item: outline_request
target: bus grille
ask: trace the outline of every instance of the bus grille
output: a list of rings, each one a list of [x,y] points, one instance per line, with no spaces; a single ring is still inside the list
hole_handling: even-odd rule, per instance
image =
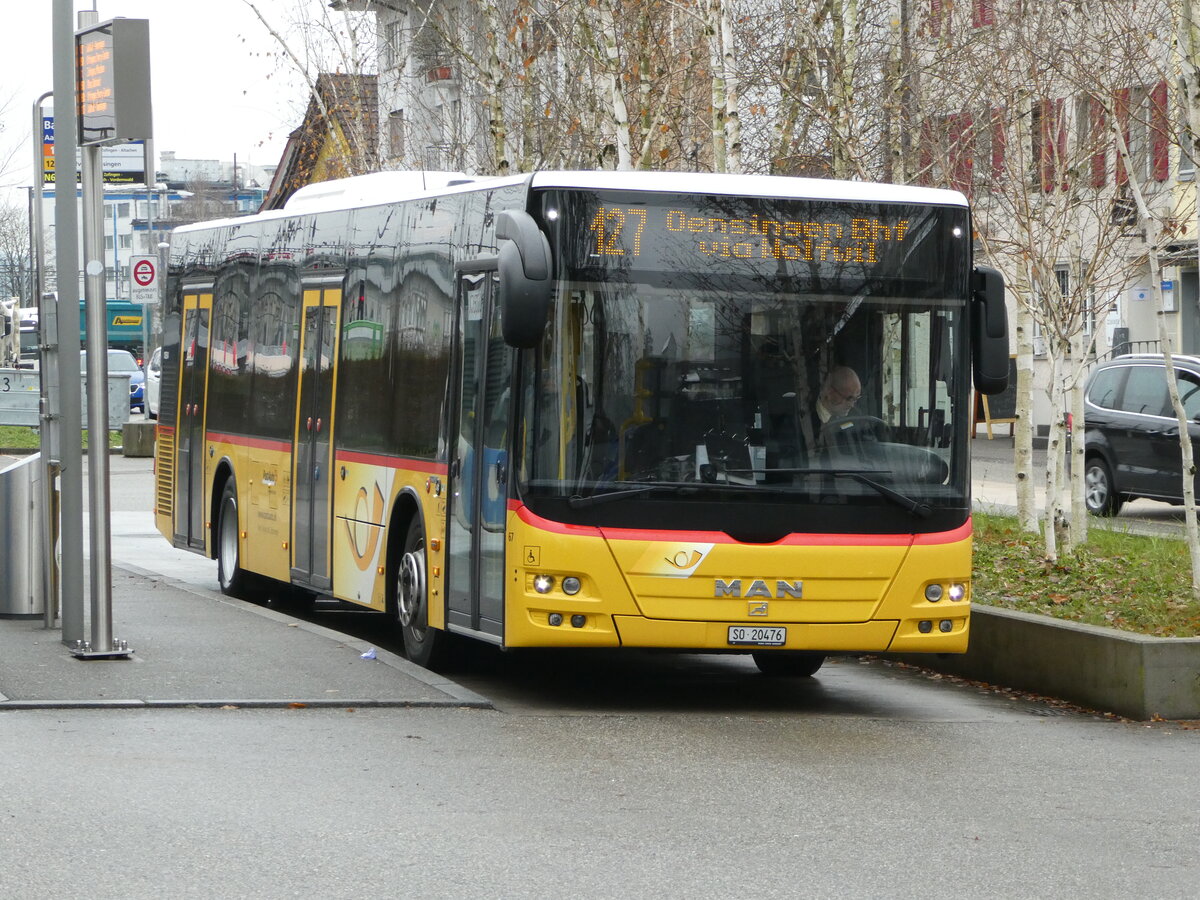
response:
[[[173,505],[175,485],[175,469],[174,465],[175,445],[175,434],[173,430],[159,428],[156,441],[156,457],[155,464],[157,489],[156,502],[157,515],[173,518]]]

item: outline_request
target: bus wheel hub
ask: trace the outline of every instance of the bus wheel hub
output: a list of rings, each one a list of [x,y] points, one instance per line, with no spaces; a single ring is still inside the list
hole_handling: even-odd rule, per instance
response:
[[[408,552],[402,557],[399,574],[398,597],[398,611],[400,622],[405,628],[419,623],[418,615],[425,596],[425,578],[423,554]]]

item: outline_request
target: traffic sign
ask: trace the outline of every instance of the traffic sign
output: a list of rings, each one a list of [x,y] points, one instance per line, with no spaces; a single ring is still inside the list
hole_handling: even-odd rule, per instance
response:
[[[158,279],[158,263],[156,258],[152,256],[136,256],[131,259],[131,287],[130,296],[132,301],[136,303],[147,304],[157,303],[159,298]]]

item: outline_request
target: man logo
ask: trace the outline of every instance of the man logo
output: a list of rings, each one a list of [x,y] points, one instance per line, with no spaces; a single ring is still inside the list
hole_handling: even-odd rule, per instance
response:
[[[768,603],[764,601],[762,602],[750,602],[748,606],[748,615],[753,616],[768,616]]]
[[[746,597],[757,597],[783,599],[802,599],[802,581],[792,581],[776,580],[775,585],[775,591],[773,595],[765,580],[761,579],[754,579],[743,594],[741,578],[728,581],[721,579],[714,579],[714,597],[731,597],[735,598]]]

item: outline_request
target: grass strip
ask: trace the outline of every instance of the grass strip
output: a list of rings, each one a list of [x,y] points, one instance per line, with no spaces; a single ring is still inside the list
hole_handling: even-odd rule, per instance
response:
[[[1088,543],[1050,563],[1044,557],[1044,544],[1039,536],[1020,531],[1015,517],[976,513],[973,517],[975,531],[974,552],[973,599],[976,603],[1018,610],[1154,636],[1193,637],[1200,635],[1200,604],[1192,599],[1190,561],[1185,541],[1130,534],[1096,528],[1089,530]]]

